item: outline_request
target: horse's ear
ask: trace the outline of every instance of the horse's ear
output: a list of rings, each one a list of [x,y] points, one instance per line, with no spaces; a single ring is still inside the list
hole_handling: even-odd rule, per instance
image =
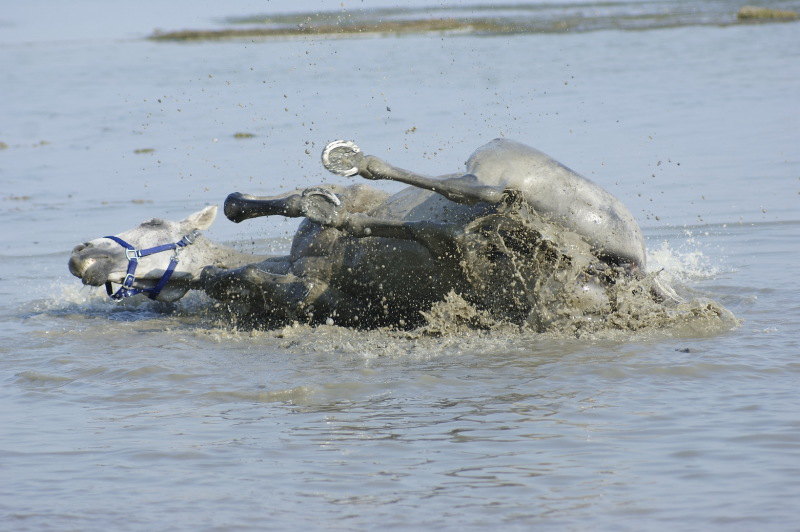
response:
[[[214,221],[217,215],[217,206],[212,205],[188,216],[187,218],[180,222],[185,231],[198,230],[204,230],[209,228]]]

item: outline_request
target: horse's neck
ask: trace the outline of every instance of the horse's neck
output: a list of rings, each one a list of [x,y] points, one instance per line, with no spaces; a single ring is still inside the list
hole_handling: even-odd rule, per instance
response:
[[[199,274],[205,266],[215,266],[221,268],[235,268],[264,260],[267,256],[262,256],[239,252],[233,248],[213,242],[204,237],[200,237],[193,245],[192,253],[187,253],[185,258],[181,258],[184,267],[191,271],[196,278]]]

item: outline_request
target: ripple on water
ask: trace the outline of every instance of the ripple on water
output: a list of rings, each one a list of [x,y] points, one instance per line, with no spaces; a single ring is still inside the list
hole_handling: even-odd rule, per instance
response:
[[[48,387],[57,387],[73,381],[74,379],[66,376],[58,375],[46,374],[34,371],[25,371],[17,374],[18,383],[25,385],[39,386],[47,388]]]

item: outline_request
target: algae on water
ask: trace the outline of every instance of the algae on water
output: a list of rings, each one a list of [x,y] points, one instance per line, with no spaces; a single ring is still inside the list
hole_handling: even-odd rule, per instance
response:
[[[747,5],[749,6],[744,6],[738,11],[737,16],[738,20],[753,21],[765,21],[788,20],[793,20],[798,19],[798,13],[794,11],[774,9],[757,6]]]
[[[360,9],[343,9],[335,11],[244,16],[226,19],[226,26],[216,29],[190,29],[152,33],[148,38],[158,41],[188,41],[242,39],[331,38],[376,37],[433,34],[456,36],[467,34],[488,36],[517,34],[581,32],[611,30],[644,30],[690,26],[727,26],[741,23],[764,22],[783,22],[797,19],[797,11],[749,6],[741,8],[733,2],[686,2],[682,0],[664,0],[657,2],[621,1],[617,2],[553,4],[527,3],[520,4],[490,3],[466,6],[454,5]],[[800,5],[796,0],[785,1],[781,4],[789,9]]]

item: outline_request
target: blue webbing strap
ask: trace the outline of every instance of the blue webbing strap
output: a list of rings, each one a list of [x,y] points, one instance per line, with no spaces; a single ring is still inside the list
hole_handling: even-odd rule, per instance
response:
[[[155,300],[169,281],[176,268],[178,261],[177,255],[172,257],[168,266],[161,278],[153,288],[134,288],[135,272],[138,265],[138,258],[144,257],[165,251],[176,250],[192,244],[196,235],[184,235],[180,241],[139,250],[119,237],[109,236],[103,237],[110,239],[124,248],[129,262],[125,277],[119,289],[114,293],[110,280],[105,283],[106,292],[113,300],[118,301],[144,292],[149,298]]]
[[[161,278],[155,286],[151,289],[144,289],[144,291],[148,292],[148,297],[152,299],[156,299],[160,292],[165,287],[172,275],[177,265],[178,261],[177,257],[172,257],[168,266]]]

